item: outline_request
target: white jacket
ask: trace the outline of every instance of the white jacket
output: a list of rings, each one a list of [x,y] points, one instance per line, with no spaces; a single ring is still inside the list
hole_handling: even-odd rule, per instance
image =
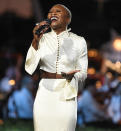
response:
[[[80,72],[75,73],[74,77],[70,83],[68,84],[72,84],[72,88],[74,86],[76,89],[74,97],[77,93],[78,87],[78,82],[80,81],[84,81],[87,76],[87,68],[88,64],[87,53],[87,47],[86,42],[84,38],[77,35],[73,33],[68,30],[63,31],[63,32],[58,35],[52,30],[52,31],[43,35],[39,42],[38,50],[36,51],[31,45],[28,51],[25,64],[25,69],[29,74],[33,74],[33,73],[36,69],[39,63],[40,65],[40,69],[41,69],[48,72],[61,74],[61,72],[67,72],[65,73],[75,70],[80,70]],[[69,95],[71,94],[70,92]]]

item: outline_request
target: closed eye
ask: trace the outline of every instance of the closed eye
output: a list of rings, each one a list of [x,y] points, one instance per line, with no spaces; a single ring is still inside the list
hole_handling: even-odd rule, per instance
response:
[[[61,10],[56,10],[56,12],[61,12]]]
[[[62,11],[58,9],[54,11],[50,11],[47,13],[51,13],[62,12]]]

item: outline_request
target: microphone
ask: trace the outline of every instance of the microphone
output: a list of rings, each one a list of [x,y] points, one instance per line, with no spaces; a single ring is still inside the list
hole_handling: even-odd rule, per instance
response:
[[[46,29],[45,28],[50,26],[51,22],[51,21],[52,20],[48,19],[43,20],[47,22],[47,24],[40,26],[35,32],[35,34],[39,36],[42,32],[42,30]]]

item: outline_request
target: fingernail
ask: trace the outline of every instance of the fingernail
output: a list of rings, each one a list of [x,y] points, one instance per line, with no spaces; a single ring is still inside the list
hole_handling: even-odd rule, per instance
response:
[[[36,25],[39,25],[39,23],[36,23]]]

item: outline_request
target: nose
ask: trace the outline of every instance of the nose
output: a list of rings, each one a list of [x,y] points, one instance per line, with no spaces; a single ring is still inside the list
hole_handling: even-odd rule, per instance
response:
[[[48,14],[49,19],[50,18],[57,15],[58,14],[54,11]]]
[[[56,14],[56,12],[52,12],[52,14],[50,15],[55,16]]]
[[[52,15],[56,15],[57,14],[56,10],[53,10],[51,13]]]

